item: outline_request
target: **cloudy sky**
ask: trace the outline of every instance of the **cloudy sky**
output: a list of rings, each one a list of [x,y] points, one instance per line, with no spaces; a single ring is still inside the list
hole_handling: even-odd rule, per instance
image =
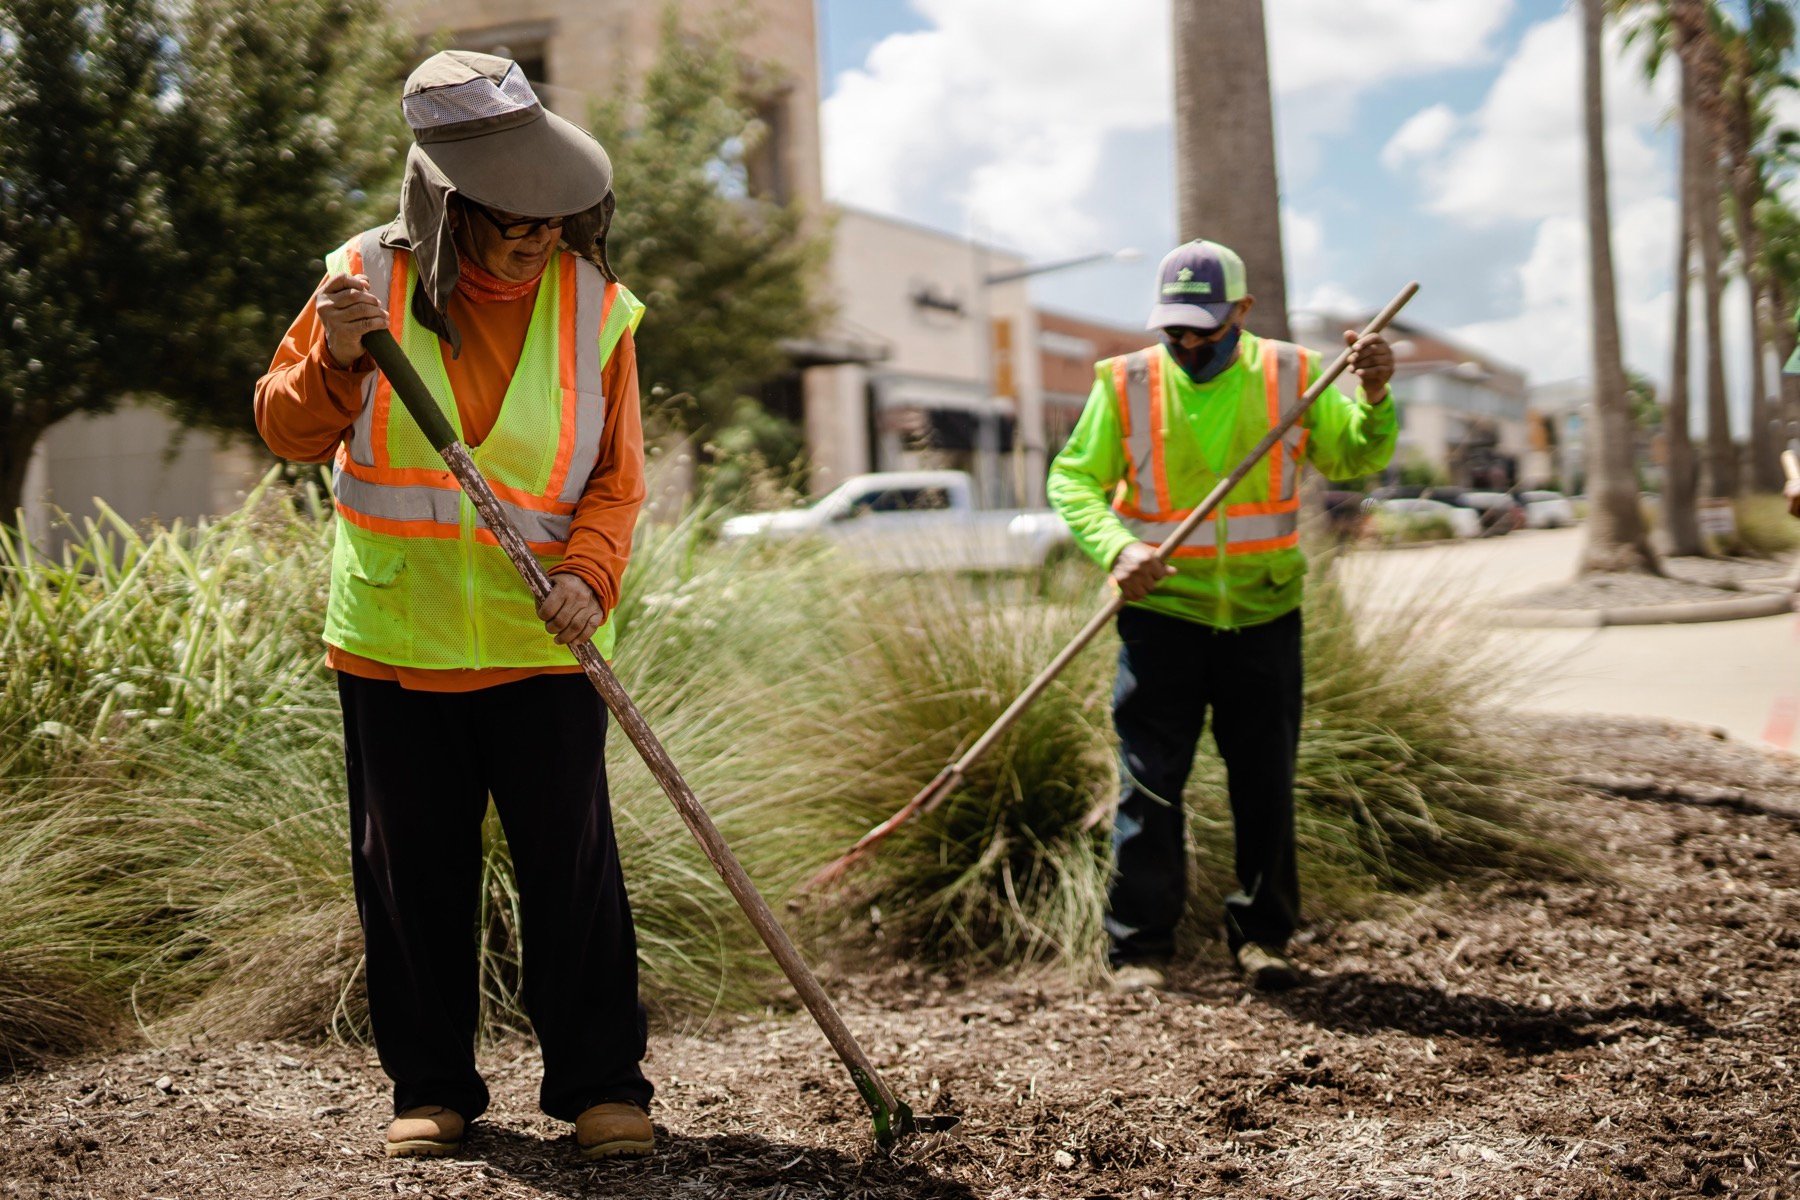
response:
[[[1426,285],[1410,314],[1522,367],[1537,383],[1587,374],[1586,238],[1583,217],[1578,18],[1560,0],[1267,0],[1290,297],[1296,308],[1376,307],[1413,276]],[[1088,0],[821,0],[826,188],[833,199],[963,234],[979,232],[1036,260],[1133,246],[1146,260],[1073,269],[1034,282],[1040,304],[1104,320],[1134,324],[1148,302],[1155,260],[1175,239],[1168,0],[1112,0],[1102,21]],[[1628,363],[1659,380],[1666,375],[1674,243],[1674,141],[1668,119],[1673,78],[1646,84],[1638,55],[1614,43],[1608,50],[1609,148],[1617,266]],[[1728,296],[1727,319],[1741,330],[1742,298]]]

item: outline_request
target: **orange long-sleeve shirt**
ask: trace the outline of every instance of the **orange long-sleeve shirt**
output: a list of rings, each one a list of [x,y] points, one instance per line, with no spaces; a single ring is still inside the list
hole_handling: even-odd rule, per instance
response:
[[[571,573],[586,582],[608,614],[616,607],[639,509],[645,496],[642,436],[634,340],[627,330],[601,374],[606,407],[599,458],[574,511],[565,557],[550,573]],[[311,300],[289,328],[267,372],[255,386],[255,418],[259,432],[274,454],[302,462],[329,462],[361,411],[363,382],[375,364],[366,354],[348,369],[340,368],[325,347],[323,327]],[[461,357],[443,359],[468,445],[479,445],[494,425],[525,340],[536,296],[535,289],[512,301],[474,301],[458,289],[449,300],[448,314],[463,336]],[[463,691],[492,686],[543,673],[570,673],[582,670],[573,660],[567,667],[430,670],[393,666],[329,646],[327,658],[331,668],[364,677],[390,680],[416,690]]]

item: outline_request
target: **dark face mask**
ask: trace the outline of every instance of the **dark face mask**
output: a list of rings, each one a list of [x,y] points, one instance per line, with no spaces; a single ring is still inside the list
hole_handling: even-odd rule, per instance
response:
[[[1172,357],[1194,383],[1206,383],[1221,374],[1234,360],[1242,332],[1242,324],[1234,324],[1226,334],[1216,341],[1205,343],[1191,349],[1185,349],[1165,330],[1161,338]]]

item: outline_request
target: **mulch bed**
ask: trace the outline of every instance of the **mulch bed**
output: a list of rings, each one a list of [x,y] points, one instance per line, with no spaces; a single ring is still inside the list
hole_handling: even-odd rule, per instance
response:
[[[1521,879],[1441,892],[1365,920],[1319,924],[1298,952],[1318,976],[1314,986],[1278,997],[1247,993],[1217,959],[1190,962],[1164,994],[1115,995],[1050,977],[948,980],[920,970],[834,981],[847,1017],[897,1089],[921,1108],[960,1114],[962,1126],[884,1154],[871,1149],[867,1119],[820,1036],[805,1018],[776,1012],[722,1022],[705,1036],[661,1033],[652,1040],[662,1152],[646,1162],[579,1165],[563,1127],[535,1113],[536,1052],[519,1044],[485,1053],[496,1102],[458,1160],[391,1162],[378,1156],[386,1086],[369,1050],[345,1046],[187,1045],[84,1059],[0,1084],[0,1197],[763,1197],[1378,1197],[1795,1197],[1800,1184],[1800,762],[1719,741],[1702,731],[1641,721],[1542,719],[1522,732],[1582,785],[1563,813],[1570,838],[1597,860],[1592,879]]]
[[[1529,609],[1592,610],[1730,600],[1756,594],[1758,590],[1746,585],[1779,579],[1790,574],[1791,564],[1762,559],[1669,557],[1662,560],[1665,577],[1633,574],[1593,575],[1531,591],[1508,599],[1509,606]]]

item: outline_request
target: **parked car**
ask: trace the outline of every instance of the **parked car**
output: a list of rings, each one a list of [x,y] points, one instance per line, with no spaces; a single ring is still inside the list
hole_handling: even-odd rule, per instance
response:
[[[1560,492],[1549,490],[1529,490],[1520,493],[1519,498],[1525,505],[1527,527],[1535,529],[1550,529],[1567,527],[1576,524],[1575,506]]]
[[[1039,567],[1062,548],[1073,546],[1073,537],[1062,518],[1049,510],[978,510],[971,476],[961,471],[902,471],[854,476],[810,506],[784,511],[743,515],[728,519],[720,529],[723,539],[822,537],[874,567],[885,570],[1009,570]]]
[[[1481,518],[1475,509],[1459,506],[1428,498],[1396,498],[1375,501],[1378,518],[1383,515],[1403,527],[1425,528],[1435,524],[1443,525],[1455,538],[1474,538],[1482,535]]]
[[[1522,504],[1508,492],[1466,491],[1450,502],[1478,513],[1483,536],[1500,536],[1526,526],[1526,513]]]

